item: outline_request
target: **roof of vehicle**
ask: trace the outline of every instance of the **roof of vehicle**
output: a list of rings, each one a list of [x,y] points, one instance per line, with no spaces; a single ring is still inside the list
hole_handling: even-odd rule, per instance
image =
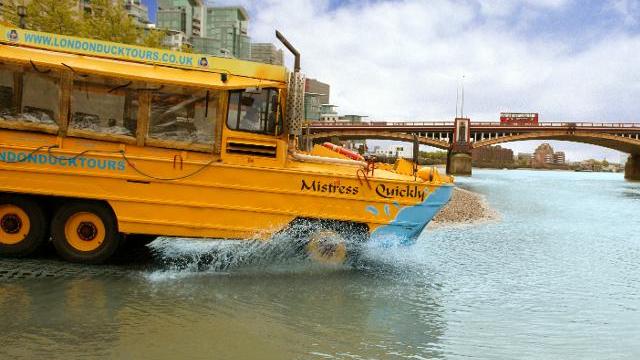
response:
[[[231,89],[235,88],[283,86],[286,82],[287,72],[283,66],[279,66],[235,59],[215,57],[208,55],[186,53],[90,39],[32,31],[0,25],[0,57],[6,61],[24,62],[63,68],[71,68],[75,71],[93,73],[102,75],[119,76],[134,80],[176,83],[181,85]]]

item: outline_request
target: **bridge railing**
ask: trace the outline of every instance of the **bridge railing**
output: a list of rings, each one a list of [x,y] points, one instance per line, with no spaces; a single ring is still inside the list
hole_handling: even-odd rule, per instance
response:
[[[581,128],[636,128],[640,129],[640,123],[616,123],[594,122],[540,122],[536,124],[505,124],[498,122],[481,122],[475,121],[470,124],[473,127],[490,127],[494,128],[509,127],[525,127],[529,128],[533,127],[552,128],[572,127]],[[358,122],[342,121],[340,122],[310,122],[309,125],[315,128],[330,127],[391,127],[395,128],[410,127],[453,127],[455,123],[443,121],[423,122],[390,122],[380,121]]]
[[[340,122],[311,122],[308,124],[312,127],[331,127],[342,126],[349,127],[353,126],[372,127],[399,127],[422,126],[452,126],[455,124],[452,122],[444,122],[446,121],[438,122],[437,121],[431,122],[379,122],[375,121],[367,122],[358,122],[342,121]]]

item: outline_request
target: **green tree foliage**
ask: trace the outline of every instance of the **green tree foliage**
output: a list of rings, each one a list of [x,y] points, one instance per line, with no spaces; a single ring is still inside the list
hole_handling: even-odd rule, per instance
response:
[[[160,30],[156,30],[150,29],[141,37],[141,44],[148,47],[157,48],[161,48],[165,47],[163,41],[166,35],[165,31]]]
[[[2,9],[1,18],[5,21],[17,26],[19,23],[19,18],[17,12],[17,6],[18,4],[16,0],[4,0]]]
[[[77,12],[77,1],[71,0],[33,0],[27,6],[27,28],[40,31],[68,35],[78,35],[80,31],[81,25]]]
[[[96,39],[131,44],[138,44],[141,33],[133,21],[128,15],[121,1],[113,2],[110,0],[91,0],[91,12],[84,15],[83,28],[83,36]]]
[[[163,41],[166,34],[163,30],[145,29],[138,28],[125,9],[122,1],[104,0],[91,0],[91,6],[86,13],[79,13],[77,0],[32,0],[27,6],[26,10],[27,14],[26,23],[28,29],[59,34],[92,38],[101,40],[140,45],[157,48],[164,48]],[[3,0],[4,5],[0,14],[1,19],[17,26],[19,22],[17,14],[17,6],[20,0]]]

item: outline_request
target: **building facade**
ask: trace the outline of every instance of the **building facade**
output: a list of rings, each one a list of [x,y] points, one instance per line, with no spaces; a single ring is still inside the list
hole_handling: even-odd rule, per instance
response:
[[[239,6],[219,7],[206,7],[204,11],[204,30],[203,37],[213,39],[219,46],[217,53],[223,55],[247,60],[251,60],[251,42],[248,33],[248,29],[249,17],[247,12],[244,8]],[[201,52],[195,45],[194,49]]]
[[[270,43],[251,43],[251,60],[253,61],[277,65],[284,65],[284,57],[283,50],[277,48],[274,44]]]
[[[548,166],[546,165],[553,163],[553,156],[554,150],[549,143],[543,143],[535,149],[534,156],[532,162],[532,168],[543,168]]]
[[[185,46],[192,46],[191,39],[196,37],[200,37],[202,33],[203,7],[203,0],[157,0],[158,9],[156,15],[156,26],[158,29],[169,30],[168,36],[172,36],[174,39],[179,38],[183,40],[183,43],[178,44],[173,41],[168,41],[173,44],[172,48],[176,49],[180,49]],[[182,32],[185,36],[176,36],[174,32]]]
[[[305,81],[305,93],[314,93],[319,94],[319,100],[321,104],[330,104],[330,85],[326,83],[308,77]]]

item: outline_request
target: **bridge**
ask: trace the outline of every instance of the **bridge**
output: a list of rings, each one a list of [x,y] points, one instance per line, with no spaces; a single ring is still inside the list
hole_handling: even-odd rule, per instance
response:
[[[508,124],[497,122],[472,122],[467,118],[457,118],[453,121],[431,122],[310,122],[304,131],[307,141],[316,142],[334,139],[379,139],[411,142],[430,146],[448,151],[447,172],[451,174],[464,175],[471,175],[471,152],[476,148],[509,142],[531,140],[559,140],[583,143],[601,146],[630,154],[625,171],[625,177],[629,179],[640,180],[640,123],[567,122],[542,122],[524,125]]]

